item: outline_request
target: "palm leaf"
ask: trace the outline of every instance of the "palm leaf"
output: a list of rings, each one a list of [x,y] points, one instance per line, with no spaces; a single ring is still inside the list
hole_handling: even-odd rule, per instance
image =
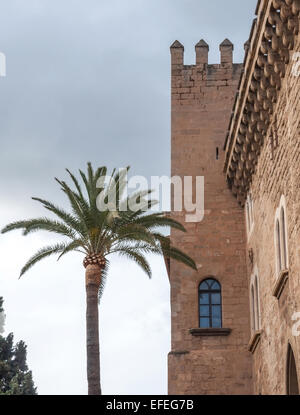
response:
[[[41,230],[59,234],[74,239],[76,238],[76,232],[71,228],[67,226],[60,222],[48,219],[49,218],[39,218],[37,219],[33,219],[29,221],[26,227],[23,232],[24,237],[25,236],[33,232],[35,232]]]
[[[103,294],[107,279],[110,263],[108,259],[107,258],[105,264],[104,268],[101,269],[101,279],[100,286],[98,292],[98,303],[100,304],[101,299]]]
[[[124,249],[120,249],[117,251],[118,255],[123,256],[133,261],[142,268],[142,269],[148,276],[150,278],[152,277],[152,273],[151,268],[148,262],[144,256],[145,255],[139,254],[133,247],[132,249],[128,248],[122,248]]]
[[[186,232],[186,230],[182,224],[175,220],[171,218],[164,216],[164,214],[160,213],[156,213],[149,215],[145,215],[135,220],[135,223],[145,226],[148,229],[156,228],[161,227],[170,227],[179,230],[183,232]]]
[[[51,255],[56,254],[62,252],[65,248],[66,245],[64,243],[60,243],[53,246],[48,246],[41,249],[29,259],[22,269],[19,278],[20,278],[34,265],[38,262],[47,257]]]
[[[59,255],[58,260],[60,260],[62,256],[72,251],[77,251],[87,254],[88,252],[80,239],[76,239],[78,240],[74,240],[65,246],[65,247],[61,254]],[[79,251],[78,248],[82,248],[86,251],[85,252]]]
[[[72,215],[60,208],[56,206],[52,203],[48,201],[39,198],[33,197],[32,198],[32,199],[41,203],[45,208],[53,213],[62,220],[69,226],[72,228],[77,232],[83,236],[86,236],[86,229],[78,219],[77,219]]]

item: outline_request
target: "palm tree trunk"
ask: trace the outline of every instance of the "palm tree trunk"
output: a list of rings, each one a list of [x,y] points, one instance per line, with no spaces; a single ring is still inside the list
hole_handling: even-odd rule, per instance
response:
[[[100,364],[99,341],[98,305],[98,294],[101,278],[101,268],[97,265],[88,265],[86,268],[86,301],[87,305],[86,312],[86,335],[87,357],[87,369],[88,391],[88,395],[101,395],[100,376]]]

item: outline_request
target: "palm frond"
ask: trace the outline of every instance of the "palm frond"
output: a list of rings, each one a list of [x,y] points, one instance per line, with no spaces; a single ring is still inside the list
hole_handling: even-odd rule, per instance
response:
[[[163,227],[170,227],[178,230],[183,232],[187,232],[185,228],[182,224],[175,220],[171,218],[167,217],[162,213],[153,213],[155,214],[145,215],[140,217],[135,220],[135,223],[138,224],[145,226],[148,229]]]
[[[52,246],[48,246],[41,249],[29,259],[22,269],[19,278],[20,278],[34,265],[41,260],[51,255],[56,254],[62,252],[65,248],[66,245],[64,243],[60,243]]]
[[[197,267],[196,264],[192,258],[184,252],[177,248],[170,245],[169,247],[162,246],[162,251],[165,258],[172,259],[182,263],[196,271],[197,271]]]
[[[32,221],[30,220],[24,220],[22,221],[18,221],[12,222],[4,227],[3,229],[2,227],[1,233],[4,234],[13,230],[24,229],[26,229],[27,225]]]
[[[82,222],[88,232],[88,229],[92,226],[92,221],[90,215],[89,207],[86,203],[84,199],[82,199],[74,192],[71,189],[64,181],[60,181],[60,180],[56,178],[55,180],[60,184],[62,189],[67,196],[68,198],[73,211],[78,220]]]
[[[126,224],[122,226],[114,228],[110,238],[112,243],[127,242],[134,241],[132,242],[140,241],[145,242],[155,247],[155,238],[151,232],[148,229],[141,225],[133,223],[129,223],[131,224]]]
[[[106,177],[107,173],[107,168],[104,166],[102,166],[97,169],[94,176],[94,185],[96,185],[97,189],[99,189],[98,184],[98,182],[101,177]],[[100,188],[101,190],[101,187]]]
[[[58,260],[60,260],[62,256],[72,251],[78,251],[78,248],[80,248],[84,249],[84,252],[80,251],[78,252],[81,252],[85,254],[89,253],[88,252],[87,248],[84,245],[82,241],[83,240],[78,239],[76,240],[74,240],[65,246],[65,247],[61,254],[59,255]]]
[[[119,210],[125,212],[126,212],[134,216],[137,212],[142,211],[147,208],[148,210],[148,204],[149,200],[147,197],[153,193],[153,190],[149,189],[146,190],[138,191],[128,196],[120,202],[120,206]]]
[[[81,188],[81,187],[78,181],[75,176],[71,173],[69,169],[66,169],[67,172],[71,178],[76,188],[79,195],[83,200],[84,198],[83,194]]]
[[[88,196],[90,197],[89,190],[89,184],[85,174],[83,171],[79,170],[80,175],[85,186]]]
[[[39,202],[48,210],[54,214],[62,220],[69,226],[75,230],[77,232],[84,237],[86,236],[86,229],[80,221],[72,215],[50,202],[40,198],[34,197],[32,197],[32,199]]]
[[[144,256],[136,251],[134,248],[122,248],[124,249],[119,249],[117,252],[118,255],[126,257],[128,259],[132,260],[138,265],[142,268],[142,269],[148,276],[150,278],[152,277],[152,273],[151,268],[148,262]]]
[[[26,227],[23,232],[24,237],[25,236],[31,233],[42,230],[68,237],[71,239],[75,239],[76,237],[76,232],[71,228],[67,226],[60,222],[48,219],[49,218],[39,218],[37,219],[33,219],[29,221]]]
[[[37,219],[33,219],[22,221],[13,222],[9,224],[4,228],[2,229],[1,233],[5,233],[14,230],[23,229],[23,235],[27,235],[32,232],[40,230],[44,230],[62,235],[71,238],[75,238],[76,234],[71,228],[66,226],[60,222],[51,220],[47,218],[39,218]]]
[[[120,202],[121,201],[128,182],[126,178],[130,168],[129,166],[125,168],[120,170],[119,171],[119,172],[115,174],[114,178],[114,182],[110,191],[114,191],[116,195],[116,205],[118,210],[119,210]]]
[[[125,242],[123,243],[121,242],[110,250],[108,254],[116,253],[121,250],[126,249],[134,250],[138,253],[145,254],[158,254],[162,255],[163,253],[161,247],[161,246],[158,242],[155,246],[147,244],[148,243],[136,242],[132,241],[132,243]]]
[[[101,279],[100,286],[98,292],[98,303],[100,304],[101,299],[103,294],[107,279],[110,263],[108,259],[106,257],[106,262],[104,268],[102,268],[101,273]]]

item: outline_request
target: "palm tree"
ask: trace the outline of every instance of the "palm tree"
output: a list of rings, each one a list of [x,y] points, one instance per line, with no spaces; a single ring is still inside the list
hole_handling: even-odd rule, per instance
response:
[[[44,217],[14,222],[2,229],[2,234],[17,229],[23,229],[23,236],[39,230],[48,231],[66,237],[67,241],[43,248],[30,258],[21,270],[20,277],[39,261],[53,254],[58,254],[60,258],[71,251],[78,251],[85,255],[83,262],[85,269],[86,295],[86,334],[88,394],[101,395],[98,320],[98,306],[104,287],[109,265],[108,257],[112,254],[117,254],[132,260],[142,268],[150,278],[151,270],[145,255],[151,253],[163,255],[167,258],[172,258],[183,263],[196,270],[195,262],[187,255],[171,245],[170,238],[163,235],[160,231],[162,227],[171,227],[186,232],[181,224],[161,213],[148,212],[156,202],[148,198],[151,191],[137,192],[130,196],[123,196],[127,183],[127,173],[129,168],[118,171],[114,170],[111,176],[107,176],[107,167],[101,167],[94,171],[92,165],[88,162],[87,175],[79,170],[85,188],[84,192],[75,176],[67,169],[73,185],[73,189],[64,181],[56,180],[67,197],[71,208],[70,213],[50,202],[39,198],[33,198],[55,215],[55,220]]]

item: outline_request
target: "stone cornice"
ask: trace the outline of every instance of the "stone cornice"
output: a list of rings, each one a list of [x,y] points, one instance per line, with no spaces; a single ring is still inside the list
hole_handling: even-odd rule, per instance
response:
[[[252,176],[255,170],[264,140],[269,135],[279,91],[286,71],[286,67],[290,60],[290,51],[294,49],[295,38],[299,31],[299,22],[300,0],[259,0],[257,7],[257,19],[254,20],[249,41],[245,46],[246,52],[244,63],[244,68],[235,102],[224,149],[226,154],[224,171],[230,188],[242,206],[245,202],[247,193],[250,187]]]

